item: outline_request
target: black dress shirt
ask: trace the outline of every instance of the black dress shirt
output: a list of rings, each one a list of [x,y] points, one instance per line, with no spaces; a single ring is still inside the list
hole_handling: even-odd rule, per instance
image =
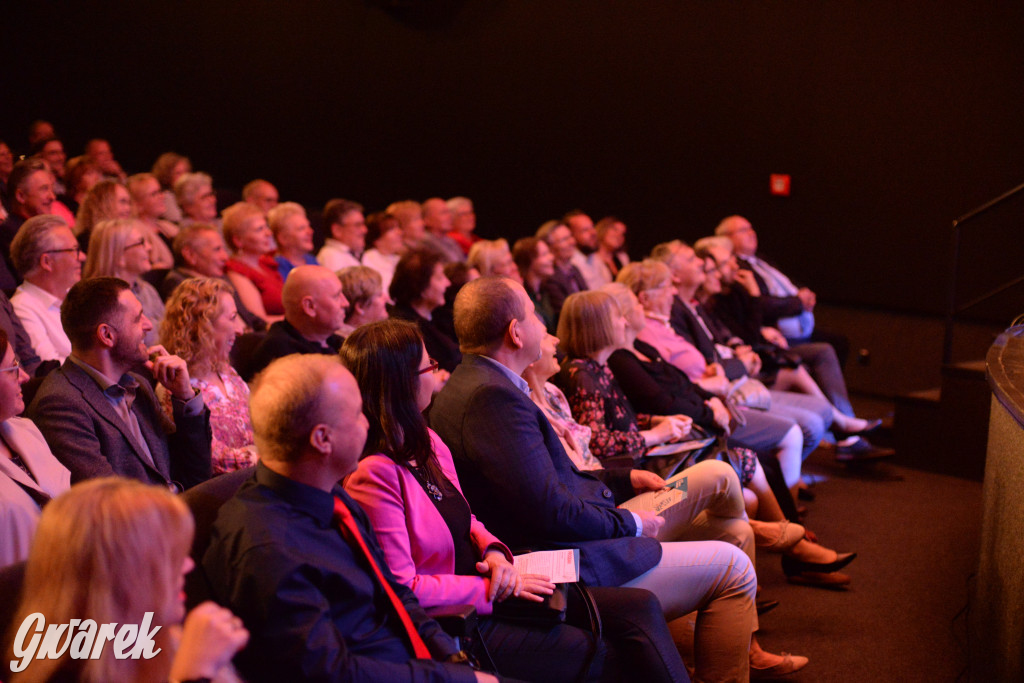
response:
[[[297,329],[285,319],[272,324],[265,337],[256,348],[249,362],[243,366],[242,378],[247,381],[270,364],[274,360],[292,354],[312,354],[333,355],[338,353],[344,340],[334,333],[328,337],[325,346],[303,337]]]
[[[334,497],[340,497],[351,512],[383,574],[402,601],[433,657],[443,659],[457,652],[454,642],[424,613],[412,591],[394,579],[363,510],[337,485],[332,494],[281,476],[258,463],[253,477],[219,510],[203,565],[216,599],[241,618],[252,635],[247,647],[234,659],[242,676],[251,681],[474,681],[473,671],[467,666],[415,659],[404,628],[365,558],[344,540],[333,517]]]

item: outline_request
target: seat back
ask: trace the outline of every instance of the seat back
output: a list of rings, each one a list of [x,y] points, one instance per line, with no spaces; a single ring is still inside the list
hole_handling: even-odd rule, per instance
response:
[[[0,568],[0,656],[5,653],[11,652],[12,641],[8,643],[8,636],[12,634],[13,621],[16,616],[16,611],[20,602],[25,573],[25,562],[20,562]]]
[[[209,545],[212,527],[221,506],[234,496],[243,483],[253,476],[254,467],[249,467],[237,471],[217,476],[182,493],[181,497],[191,511],[195,521],[195,534],[190,555],[197,566],[185,577],[186,607],[191,609],[202,602],[213,598],[213,591],[202,567],[202,559]]]

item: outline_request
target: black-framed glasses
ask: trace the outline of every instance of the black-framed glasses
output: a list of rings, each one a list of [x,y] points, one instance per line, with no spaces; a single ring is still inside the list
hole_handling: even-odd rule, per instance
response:
[[[80,246],[76,245],[76,246],[68,248],[47,250],[43,252],[44,254],[74,252],[76,257],[82,253],[82,250]]]
[[[137,242],[129,244],[124,247],[124,251],[137,247],[142,246],[146,246],[148,241],[144,238]]]
[[[439,367],[439,362],[432,358],[427,359],[429,362],[427,367],[419,370],[417,374],[421,375],[430,372],[436,371]]]
[[[0,367],[0,372],[13,372],[18,373],[22,368],[20,361],[16,356],[12,365],[4,367]]]

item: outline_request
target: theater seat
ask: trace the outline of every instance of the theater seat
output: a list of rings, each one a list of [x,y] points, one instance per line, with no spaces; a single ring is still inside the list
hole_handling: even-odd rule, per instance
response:
[[[0,568],[0,653],[10,653],[13,640],[9,641],[7,636],[13,636],[12,623],[16,616],[16,610],[20,601],[25,572],[25,562],[20,562]]]

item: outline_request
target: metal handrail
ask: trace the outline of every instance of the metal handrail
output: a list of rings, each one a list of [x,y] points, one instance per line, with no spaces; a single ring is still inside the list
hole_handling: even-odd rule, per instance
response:
[[[1002,292],[1019,283],[1024,281],[1024,277],[1016,278],[969,302],[965,306],[958,307],[956,302],[957,284],[957,273],[963,224],[969,222],[1010,198],[1024,191],[1024,183],[1015,187],[959,217],[952,222],[952,240],[948,304],[946,317],[943,350],[943,363],[948,364],[952,361],[953,329],[956,315]]]

